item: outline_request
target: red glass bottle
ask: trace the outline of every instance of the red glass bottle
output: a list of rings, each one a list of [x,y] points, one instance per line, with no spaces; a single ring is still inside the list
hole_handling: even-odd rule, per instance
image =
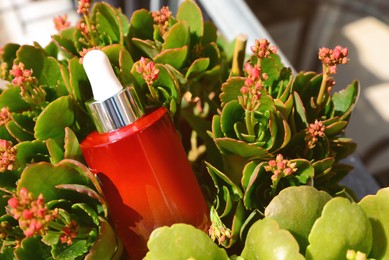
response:
[[[87,104],[98,130],[90,134],[81,144],[81,148],[88,165],[99,179],[110,210],[110,216],[119,236],[124,243],[127,253],[131,259],[142,259],[147,251],[146,243],[150,234],[155,228],[176,223],[189,223],[205,231],[208,226],[208,209],[195,176],[188,161],[180,139],[166,109],[161,107],[144,116],[139,106],[128,89],[120,90],[112,96],[99,101],[94,100]],[[84,59],[84,66],[93,87],[94,82],[93,77],[101,84],[98,76],[94,76],[94,67],[98,66],[100,57],[105,64],[109,62],[107,57],[99,51],[92,51],[96,57],[88,58],[88,53]]]

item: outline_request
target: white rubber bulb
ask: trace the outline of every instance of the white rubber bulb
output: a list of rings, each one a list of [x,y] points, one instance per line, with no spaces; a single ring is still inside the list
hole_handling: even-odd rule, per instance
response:
[[[83,61],[83,66],[86,73],[91,84],[93,94],[95,101],[103,101],[115,95],[120,92],[123,88],[120,82],[116,76],[113,70],[110,62],[106,54],[99,50],[91,50],[84,56]]]

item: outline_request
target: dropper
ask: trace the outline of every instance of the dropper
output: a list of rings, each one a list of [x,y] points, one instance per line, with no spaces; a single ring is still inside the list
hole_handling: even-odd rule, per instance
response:
[[[83,61],[83,65],[86,73],[91,84],[94,99],[98,101],[105,100],[115,95],[120,92],[123,88],[121,84],[115,74],[113,70],[110,62],[106,54],[99,50],[91,50],[84,56]]]
[[[93,95],[93,99],[85,103],[95,124],[98,132],[103,133],[115,130],[132,123],[142,116],[143,112],[141,107],[134,97],[129,88],[124,88],[116,76],[113,70],[110,62],[107,56],[103,51],[97,50],[91,50],[83,57],[83,65],[88,78],[91,84]]]

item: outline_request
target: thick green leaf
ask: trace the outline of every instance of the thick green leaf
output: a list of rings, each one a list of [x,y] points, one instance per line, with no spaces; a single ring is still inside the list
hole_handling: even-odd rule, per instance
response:
[[[148,39],[150,40],[153,39],[153,30],[154,32],[153,23],[153,18],[150,12],[145,9],[135,10],[131,17],[130,24],[131,24],[130,29],[131,37],[134,38],[138,38],[143,40]]]
[[[44,59],[44,62],[43,73],[40,75],[38,83],[42,85],[45,85],[49,87],[55,91],[56,95],[56,97],[67,95],[68,93],[67,89],[66,89],[64,81],[63,82],[59,61],[52,57],[48,57]]]
[[[75,240],[71,245],[63,244],[61,243],[54,246],[53,247],[52,252],[54,259],[75,259],[82,256],[86,253],[88,252],[89,248],[86,240]]]
[[[69,87],[68,92],[70,96],[70,97],[83,105],[84,101],[88,100],[92,97],[92,93],[90,85],[86,74],[84,70],[82,65],[77,58],[72,58],[74,59],[69,60],[68,68],[69,72],[69,84],[66,86]]]
[[[93,14],[96,22],[96,28],[99,34],[107,34],[110,39],[112,43],[119,43],[117,42],[123,43],[123,34],[121,26],[121,22],[116,15],[113,7],[108,4],[104,2],[100,2],[93,5],[92,16]]]
[[[64,152],[62,148],[52,139],[48,139],[46,142],[47,148],[49,152],[50,156],[50,159],[51,163],[55,164],[59,162],[64,159]]]
[[[30,259],[43,260],[49,259],[51,258],[50,247],[46,245],[40,241],[42,239],[38,236],[34,236],[22,240],[20,247],[16,248],[14,252],[17,258],[17,259],[24,260],[32,260]]]
[[[232,196],[231,198],[234,200],[238,200],[238,199],[242,198],[243,195],[241,190],[237,184],[233,182],[223,173],[207,162],[205,162],[208,171],[214,182],[216,189],[222,189],[223,186],[225,186],[229,189]]]
[[[63,55],[68,58],[78,57],[79,55],[75,45],[75,35],[76,27],[71,27],[61,31],[59,34],[53,35],[52,34],[52,39],[53,41],[58,47]]]
[[[47,161],[48,159],[48,150],[44,141],[35,140],[33,141],[28,141],[22,142],[17,144],[16,147],[18,151],[16,157],[16,162],[19,167],[24,167],[28,164],[35,162],[38,162],[43,160]]]
[[[162,50],[164,50],[183,47],[184,46],[189,45],[190,41],[190,35],[188,23],[184,21],[180,21],[172,26],[169,31],[165,34],[164,39],[165,37],[165,41],[162,46]]]
[[[30,109],[30,105],[24,101],[21,97],[20,92],[20,88],[16,86],[13,86],[8,88],[1,92],[0,97],[0,107],[7,107],[13,112],[20,112],[24,110]]]
[[[6,128],[13,138],[15,138],[18,142],[29,141],[34,139],[34,135],[30,132],[27,131],[23,129],[14,122],[16,121],[10,121],[6,124]]]
[[[371,224],[373,233],[373,243],[371,251],[369,257],[377,259],[389,259],[389,188],[383,188],[378,191],[376,195],[369,195],[363,198],[359,203],[362,208],[366,214]]]
[[[84,175],[80,174],[79,172],[63,163],[60,163],[54,166],[50,163],[44,162],[32,164],[25,168],[18,183],[17,190],[19,194],[21,188],[27,188],[28,191],[33,193],[36,199],[40,193],[42,194],[46,202],[63,198],[65,198],[69,195],[74,197],[74,193],[70,193],[63,190],[59,190],[55,188],[57,185],[64,184],[73,184],[90,185],[89,179]]]
[[[169,260],[194,259],[198,260],[219,259],[217,260],[229,259],[224,249],[220,248],[202,231],[192,226],[185,224],[175,224],[170,227],[160,227],[153,231],[147,244],[149,251],[144,259],[149,260]]]
[[[201,10],[197,4],[192,0],[186,0],[181,3],[179,7],[176,15],[176,19],[179,21],[185,21],[188,23],[190,30],[192,41],[193,43],[197,43],[202,37],[204,33],[203,17],[202,14]]]
[[[324,132],[328,137],[336,135],[340,133],[344,130],[348,123],[347,121],[338,121],[328,125],[327,126],[324,122],[325,127],[325,131]]]
[[[215,24],[210,21],[205,21],[204,24],[204,33],[203,37],[202,44],[205,45],[209,44],[213,42],[217,42],[218,37],[217,33],[217,29],[215,25]]]
[[[15,43],[7,43],[2,47],[3,49],[3,51],[1,59],[5,62],[7,63],[9,69],[11,69],[15,58],[16,58],[16,53],[17,51],[20,47],[20,45]]]
[[[104,219],[100,217],[99,219],[100,223],[100,229],[99,234],[97,239],[89,250],[89,253],[85,256],[85,260],[102,259],[111,259],[116,252],[118,245],[116,234],[114,230],[108,222]]]
[[[133,44],[145,53],[147,57],[152,58],[152,59],[157,55],[160,53],[160,49],[156,46],[154,42],[150,40],[145,40],[136,38],[132,38],[132,40]]]
[[[74,184],[72,183],[68,184],[64,183],[66,184],[59,184],[54,187],[61,190],[75,191],[74,192],[76,193],[73,193],[79,195],[84,194],[88,196],[88,197],[96,200],[105,207],[106,207],[104,198],[103,198],[102,194],[100,194],[91,188],[85,185],[78,184]]]
[[[270,157],[270,155],[267,150],[261,147],[238,140],[237,140],[230,138],[216,138],[214,141],[221,151],[222,153],[229,154],[235,154],[247,159],[257,159],[261,158],[265,159]]]
[[[243,121],[244,119],[244,110],[237,100],[233,100],[229,102],[223,107],[223,108],[220,119],[221,123],[221,128],[223,132],[226,137],[235,138],[233,139],[237,138],[236,133],[234,127],[236,123],[236,122]]]
[[[32,76],[34,76],[38,78],[39,79],[42,74],[47,73],[42,71],[44,67],[45,54],[43,49],[35,47],[36,46],[27,45],[23,45],[18,49],[17,54],[17,58],[16,63],[23,62],[25,66],[26,69],[32,69],[33,71]]]
[[[359,83],[358,81],[354,81],[344,89],[338,92],[333,94],[332,99],[334,106],[335,116],[340,116],[341,119],[345,119],[349,116],[353,109],[358,98],[359,94]]]
[[[12,118],[16,125],[18,126],[26,132],[33,134],[34,125],[35,125],[33,113],[26,112],[24,113],[12,113]]]
[[[222,107],[223,107],[229,102],[233,100],[237,100],[239,95],[240,96],[242,95],[241,94],[240,90],[244,84],[245,78],[243,77],[230,77],[232,78],[228,78],[226,82],[221,85],[222,92],[220,95],[220,99],[222,103]]]
[[[269,218],[265,218],[254,223],[249,230],[241,256],[245,259],[253,259],[280,260],[284,259],[287,260],[291,259],[298,260],[303,260],[304,258],[299,252],[299,247],[297,242],[291,234],[287,230],[281,229],[277,222],[274,220]]]
[[[101,222],[100,221],[99,217],[95,210],[93,209],[85,203],[76,203],[71,206],[72,210],[77,213],[78,217],[81,217],[81,215],[87,216],[88,217],[84,219],[85,223],[92,224],[99,226]],[[81,213],[80,215],[78,212],[82,212]]]
[[[221,129],[220,120],[220,116],[218,115],[214,115],[212,119],[212,132],[209,133],[212,138],[217,138],[224,137],[224,135]]]
[[[154,57],[154,61],[158,63],[167,64],[168,64],[179,70],[180,69],[185,65],[187,59],[188,53],[188,46],[182,46],[184,47],[168,49],[162,51]]]
[[[321,217],[317,219],[313,226],[310,234],[308,238],[310,244],[307,248],[306,258],[315,260],[318,259],[345,259],[346,253],[350,249],[368,254],[371,250],[373,238],[371,223],[361,207],[345,198],[338,197],[332,199],[324,206]]]
[[[36,139],[41,140],[46,140],[51,138],[59,143],[63,143],[64,138],[65,134],[65,127],[71,126],[74,122],[74,114],[72,104],[68,96],[63,96],[52,102],[44,109],[38,117],[35,127],[35,135]]]
[[[265,210],[265,217],[276,220],[282,229],[285,229],[291,232],[298,242],[302,253],[304,253],[306,248],[308,245],[308,236],[314,223],[321,215],[324,205],[332,198],[329,194],[323,191],[319,191],[313,187],[309,186],[296,186],[283,189],[277,196],[273,198]]]
[[[65,137],[64,154],[64,158],[69,159],[73,159],[82,162],[84,161],[79,142],[78,141],[77,137],[75,134],[70,128],[66,127],[65,130]]]
[[[181,93],[180,86],[177,80],[174,76],[173,74],[168,67],[162,64],[156,64],[156,68],[160,69],[159,70],[159,74],[158,78],[155,82],[156,86],[160,86],[168,92],[169,98],[170,99],[175,99],[177,103],[180,103],[181,99]]]
[[[209,58],[198,58],[200,59],[196,59],[190,66],[185,76],[187,77],[185,78],[191,78],[195,77],[206,70],[208,67],[210,62]]]

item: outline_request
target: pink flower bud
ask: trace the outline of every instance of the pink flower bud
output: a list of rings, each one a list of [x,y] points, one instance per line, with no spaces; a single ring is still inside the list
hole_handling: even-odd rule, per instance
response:
[[[8,205],[12,208],[17,208],[19,205],[19,200],[17,198],[13,197],[8,200]]]

